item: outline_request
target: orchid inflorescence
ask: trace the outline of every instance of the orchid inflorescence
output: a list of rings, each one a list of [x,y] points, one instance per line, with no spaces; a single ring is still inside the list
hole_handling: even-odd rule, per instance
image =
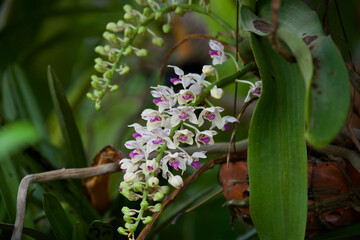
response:
[[[206,151],[198,151],[190,154],[185,151],[184,146],[195,144],[199,147],[206,144],[214,144],[214,136],[218,134],[217,130],[228,130],[228,123],[237,122],[236,118],[229,116],[222,117],[223,108],[212,105],[210,101],[206,100],[207,106],[200,106],[201,96],[212,88],[210,92],[211,96],[218,99],[222,96],[223,90],[205,79],[209,76],[217,74],[214,65],[221,64],[227,60],[224,53],[224,49],[221,43],[211,40],[210,45],[211,50],[209,53],[213,60],[212,65],[204,65],[202,75],[191,73],[185,74],[183,70],[176,66],[169,65],[174,71],[177,76],[169,80],[175,85],[181,85],[182,89],[177,92],[171,87],[159,85],[152,88],[151,94],[154,98],[153,102],[158,109],[145,109],[141,114],[141,118],[147,122],[145,126],[135,123],[129,126],[135,129],[134,139],[126,142],[125,147],[131,150],[129,158],[120,160],[120,167],[125,174],[119,188],[120,193],[131,201],[141,200],[139,210],[126,207],[122,208],[126,228],[119,227],[118,232],[134,239],[134,234],[140,221],[146,224],[152,223],[152,216],[146,216],[146,211],[155,212],[162,210],[161,202],[171,189],[167,186],[159,186],[159,175],[168,180],[169,184],[175,188],[182,188],[184,183],[181,175],[190,167],[197,169],[201,166],[200,159],[206,159]],[[206,130],[201,129],[206,121],[210,127]]]

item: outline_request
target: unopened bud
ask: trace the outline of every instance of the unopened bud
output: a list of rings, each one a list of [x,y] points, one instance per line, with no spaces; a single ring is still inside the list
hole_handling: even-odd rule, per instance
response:
[[[111,80],[113,76],[113,74],[111,70],[107,70],[109,71],[106,71],[103,75],[104,78],[108,80]]]
[[[127,12],[131,12],[132,10],[132,6],[128,4],[127,4],[123,6],[124,11]]]
[[[147,201],[143,201],[140,203],[140,207],[145,210],[148,209],[148,208],[149,205]]]
[[[94,61],[96,64],[103,65],[103,63],[104,63],[102,58],[98,57],[99,58],[94,59]]]
[[[221,99],[222,95],[223,97],[224,92],[221,88],[217,88],[215,85],[211,90],[210,92],[212,97],[216,99]]]
[[[95,100],[95,98],[92,93],[88,92],[86,95],[87,98],[91,100]]]
[[[99,79],[97,75],[92,75],[91,78],[92,81],[99,81]]]
[[[159,212],[162,208],[162,204],[161,203],[157,203],[151,210],[153,212]]]
[[[142,26],[140,26],[138,30],[138,33],[141,34],[145,33],[146,31],[146,27]]]
[[[102,66],[104,65],[95,64],[94,67],[94,69],[98,72],[102,73],[106,71],[106,69]]]
[[[103,46],[98,46],[95,48],[95,52],[101,55],[106,55],[107,54]]]
[[[127,183],[123,181],[124,182],[121,182],[119,187],[122,189],[130,189],[131,188],[131,184]]]
[[[131,55],[132,51],[133,53],[133,48],[129,46],[130,47],[128,47],[124,50],[123,55],[127,56]]]
[[[213,76],[215,75],[215,71],[216,69],[211,65],[204,65],[202,69],[202,72],[207,76]]]
[[[171,176],[168,181],[170,185],[171,185],[176,188],[182,188],[183,184],[183,178],[182,180],[181,176],[177,175],[173,176]]]
[[[130,190],[128,189],[122,189],[122,191],[120,193],[125,197],[128,199],[130,198]]]
[[[142,221],[144,225],[145,224],[150,224],[153,220],[154,219],[150,216],[148,216]]]
[[[117,232],[122,235],[128,235],[128,234],[124,228],[120,227],[117,229]]]
[[[171,191],[170,190],[169,186],[161,186],[159,190],[159,192],[162,192],[163,194],[167,194]]]
[[[96,101],[95,104],[95,108],[96,110],[100,110],[101,108],[101,102],[100,101]]]
[[[163,32],[165,33],[169,33],[171,29],[171,26],[168,24],[164,24],[162,27]]]
[[[124,34],[125,37],[129,37],[130,38],[132,36],[133,32],[132,28],[129,27],[125,29]]]
[[[132,13],[128,12],[127,11],[124,15],[124,19],[127,21],[131,21],[134,17],[134,15]]]
[[[109,22],[106,26],[106,29],[113,32],[118,32],[119,30],[117,24],[113,22]]]
[[[119,90],[119,86],[116,84],[114,85],[110,88],[111,93],[112,92],[116,92],[115,91]]]
[[[153,200],[156,201],[162,201],[163,197],[164,199],[164,194],[162,192],[158,192],[154,195]]]
[[[135,181],[137,178],[137,177],[136,173],[128,172],[127,171],[124,175],[124,177],[123,177],[125,182],[131,183]]]
[[[139,57],[144,57],[148,55],[148,51],[145,49],[138,49],[140,50],[135,50],[135,54]]]
[[[158,186],[159,183],[159,179],[156,177],[150,177],[148,180],[148,184],[150,187],[154,187]]]
[[[146,17],[150,17],[151,13],[151,9],[148,7],[147,7],[143,9],[143,15]]]
[[[183,9],[184,8],[182,8],[178,6],[177,8],[176,6],[175,13],[181,16],[183,16],[185,12]]]
[[[123,220],[128,223],[132,223],[132,219],[130,215],[126,214],[123,216]]]
[[[162,47],[164,42],[164,40],[160,37],[155,37],[152,39],[152,43],[160,47]]]
[[[130,232],[134,232],[136,230],[136,226],[134,224],[126,223],[125,222],[125,226]]]
[[[108,32],[109,31],[106,31],[103,33],[103,37],[110,42],[114,44],[120,44],[120,40],[117,38],[116,34]]]
[[[121,68],[121,70],[119,72],[120,75],[124,75],[128,73],[130,71],[130,67],[127,65],[123,65]]]
[[[125,22],[123,20],[119,20],[117,23],[117,26],[121,28],[123,28],[125,26]]]
[[[108,58],[110,62],[115,62],[117,59],[117,53],[115,52],[108,54]]]
[[[96,81],[91,81],[91,86],[96,89],[100,88],[99,87],[99,83]]]
[[[155,14],[155,20],[160,20],[158,19],[162,18],[163,14],[162,12],[158,11],[156,11]]]
[[[124,208],[123,206],[121,210],[124,215],[129,215],[130,213],[130,209],[128,207],[124,206]]]
[[[142,192],[143,188],[143,184],[140,182],[136,182],[131,186],[133,186],[133,190],[136,192]]]

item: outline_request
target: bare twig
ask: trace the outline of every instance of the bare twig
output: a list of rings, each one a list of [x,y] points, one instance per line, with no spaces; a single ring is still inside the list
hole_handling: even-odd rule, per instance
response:
[[[254,97],[249,101],[244,104],[240,110],[240,111],[237,117],[237,122],[234,123],[234,129],[233,129],[229,144],[228,145],[227,163],[227,166],[229,166],[230,156],[231,151],[231,147],[234,141],[236,131],[238,126],[238,122],[239,122],[241,117],[249,105],[253,102],[258,99],[258,97]],[[234,152],[236,148],[237,147],[235,147]]]
[[[187,178],[185,179],[184,183],[183,188],[177,189],[172,192],[169,196],[163,203],[163,209],[158,212],[153,214],[153,222],[145,226],[139,235],[137,239],[138,240],[144,240],[146,237],[150,232],[153,226],[158,218],[163,212],[169,204],[170,204],[176,199],[177,195],[183,191],[188,185],[194,181],[202,174],[206,171],[212,168],[216,165],[218,164],[225,163],[226,161],[226,156],[222,156],[222,157],[215,159],[211,160],[206,163],[199,169],[194,173]],[[247,141],[242,141],[242,144],[237,145],[237,149],[239,152],[247,149]]]
[[[234,52],[237,50],[232,46],[224,42],[219,40],[216,38],[209,35],[203,34],[191,34],[184,38],[173,46],[168,52],[163,61],[160,69],[160,75],[158,79],[158,84],[162,84],[161,83],[164,73],[165,68],[168,61],[173,52],[179,47],[186,42],[192,39],[208,39],[215,40],[220,42],[228,49]]]
[[[18,190],[17,203],[16,219],[12,236],[11,240],[19,240],[21,239],[26,209],[26,198],[29,185],[33,183],[39,183],[51,181],[55,180],[68,179],[81,179],[100,175],[120,171],[119,166],[113,163],[108,163],[96,167],[92,167],[77,169],[63,169],[46,172],[43,173],[31,174],[24,177],[21,182]]]

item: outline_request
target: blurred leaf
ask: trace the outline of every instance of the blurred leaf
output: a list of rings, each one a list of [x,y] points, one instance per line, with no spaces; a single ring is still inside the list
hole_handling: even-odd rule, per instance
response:
[[[102,175],[93,177],[85,179],[83,181],[84,190],[89,197],[93,205],[100,213],[104,213],[110,205],[109,182],[110,178],[110,174],[104,174]],[[111,146],[106,146],[99,152],[93,160],[91,166],[93,167],[108,163],[114,163],[118,164],[125,155]]]
[[[27,122],[14,122],[3,126],[0,130],[0,162],[3,160],[4,156],[9,155],[23,148],[28,145],[36,143],[40,137],[33,125]]]
[[[19,183],[18,177],[16,171],[14,164],[10,161],[9,157],[5,157],[5,161],[2,161],[0,165],[0,193],[3,203],[8,215],[8,220],[11,222],[15,222],[16,210],[17,191]]]
[[[45,193],[43,198],[43,202],[44,210],[49,221],[52,229],[57,240],[67,240],[71,239],[72,235],[73,229],[72,225],[67,216],[63,208],[58,200],[53,194],[49,193]]]
[[[360,224],[355,224],[355,225],[344,227],[343,228],[334,230],[330,232],[326,233],[314,238],[311,238],[311,240],[337,240],[354,239],[356,239],[352,237],[360,236]]]
[[[286,43],[296,58],[298,64],[306,84],[306,108],[307,132],[307,138],[311,144],[321,147],[326,145],[332,141],[341,129],[346,119],[350,101],[350,91],[349,80],[346,68],[341,55],[330,37],[326,36],[322,30],[322,26],[315,12],[311,10],[308,6],[300,1],[289,0],[282,3],[279,15],[280,27],[277,34],[280,40]],[[264,19],[259,18],[249,10],[245,8],[241,9],[242,24],[244,29],[255,33],[262,36],[268,35],[273,29],[269,19],[271,15],[270,4],[271,0],[262,0],[259,5],[259,13]]]
[[[263,88],[261,96],[256,106],[251,123],[249,134],[248,162],[251,191],[250,198],[251,216],[260,238],[274,240],[304,239],[307,213],[307,163],[304,116],[305,104],[305,88],[301,73],[297,65],[289,63],[273,51],[271,45],[264,39],[260,42],[253,34],[251,40],[255,58],[263,81]]]
[[[76,222],[74,226],[72,236],[72,240],[86,240],[87,238],[88,227],[83,223],[81,222]]]
[[[37,240],[50,240],[50,238],[49,238],[42,233],[36,230],[30,228],[24,227],[23,230],[23,234],[31,237]],[[14,227],[14,225],[13,224],[1,223],[0,221],[0,229],[8,231],[13,231]]]
[[[66,163],[66,167],[73,167],[78,168],[87,166],[87,163],[82,143],[81,138],[79,133],[70,107],[63,90],[61,84],[59,80],[52,69],[49,65],[48,70],[48,78],[49,86],[54,106],[59,122],[67,151],[68,155],[68,160]]]
[[[15,104],[14,100],[12,96],[12,92],[9,81],[10,81],[8,77],[5,75],[8,73],[4,73],[4,75],[2,79],[2,101],[3,99],[2,105],[3,103],[4,118],[8,121],[13,121],[16,119],[17,115],[16,107]]]
[[[113,230],[112,226],[108,223],[105,223],[97,220],[93,222],[92,222],[89,229],[87,237],[88,240],[99,240],[97,239],[106,240],[112,240],[113,238]]]

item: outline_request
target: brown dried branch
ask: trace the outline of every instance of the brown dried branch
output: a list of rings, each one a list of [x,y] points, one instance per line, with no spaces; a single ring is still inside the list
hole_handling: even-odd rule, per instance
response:
[[[163,61],[160,69],[160,75],[158,79],[158,84],[162,84],[161,83],[164,73],[165,68],[168,61],[171,56],[176,49],[186,42],[192,39],[208,39],[215,40],[220,42],[228,49],[233,52],[236,52],[236,49],[232,46],[228,44],[225,42],[221,41],[216,38],[209,35],[203,34],[191,34],[184,38],[173,46],[168,52]]]
[[[238,113],[237,120],[239,122],[234,123],[234,129],[233,129],[229,144],[228,145],[227,163],[227,166],[229,166],[230,156],[231,151],[231,147],[233,144],[235,138],[235,134],[241,117],[249,105],[253,102],[258,99],[258,97],[254,97],[249,101],[244,104],[240,110],[239,115]],[[237,149],[235,144],[233,150]]]
[[[118,165],[114,163],[110,163],[102,165],[96,167],[92,167],[77,169],[63,169],[46,172],[43,173],[31,174],[24,177],[21,182],[18,191],[17,200],[17,204],[16,219],[12,236],[11,240],[21,240],[22,232],[23,228],[26,209],[26,198],[29,185],[33,183],[41,183],[55,180],[68,179],[82,179],[86,178],[100,175],[108,173],[118,172],[120,169]]]
[[[144,240],[146,237],[150,232],[155,223],[158,218],[169,205],[175,200],[179,193],[180,193],[188,186],[193,182],[202,174],[206,171],[212,168],[216,165],[218,164],[225,163],[226,161],[226,156],[222,156],[222,157],[215,159],[211,160],[206,163],[199,169],[194,173],[187,178],[185,179],[183,188],[177,189],[172,192],[169,196],[163,203],[163,209],[158,212],[153,214],[153,222],[145,226],[137,238],[137,240]],[[239,151],[243,151],[247,149],[247,141],[242,141],[240,145],[239,143],[238,149]]]

